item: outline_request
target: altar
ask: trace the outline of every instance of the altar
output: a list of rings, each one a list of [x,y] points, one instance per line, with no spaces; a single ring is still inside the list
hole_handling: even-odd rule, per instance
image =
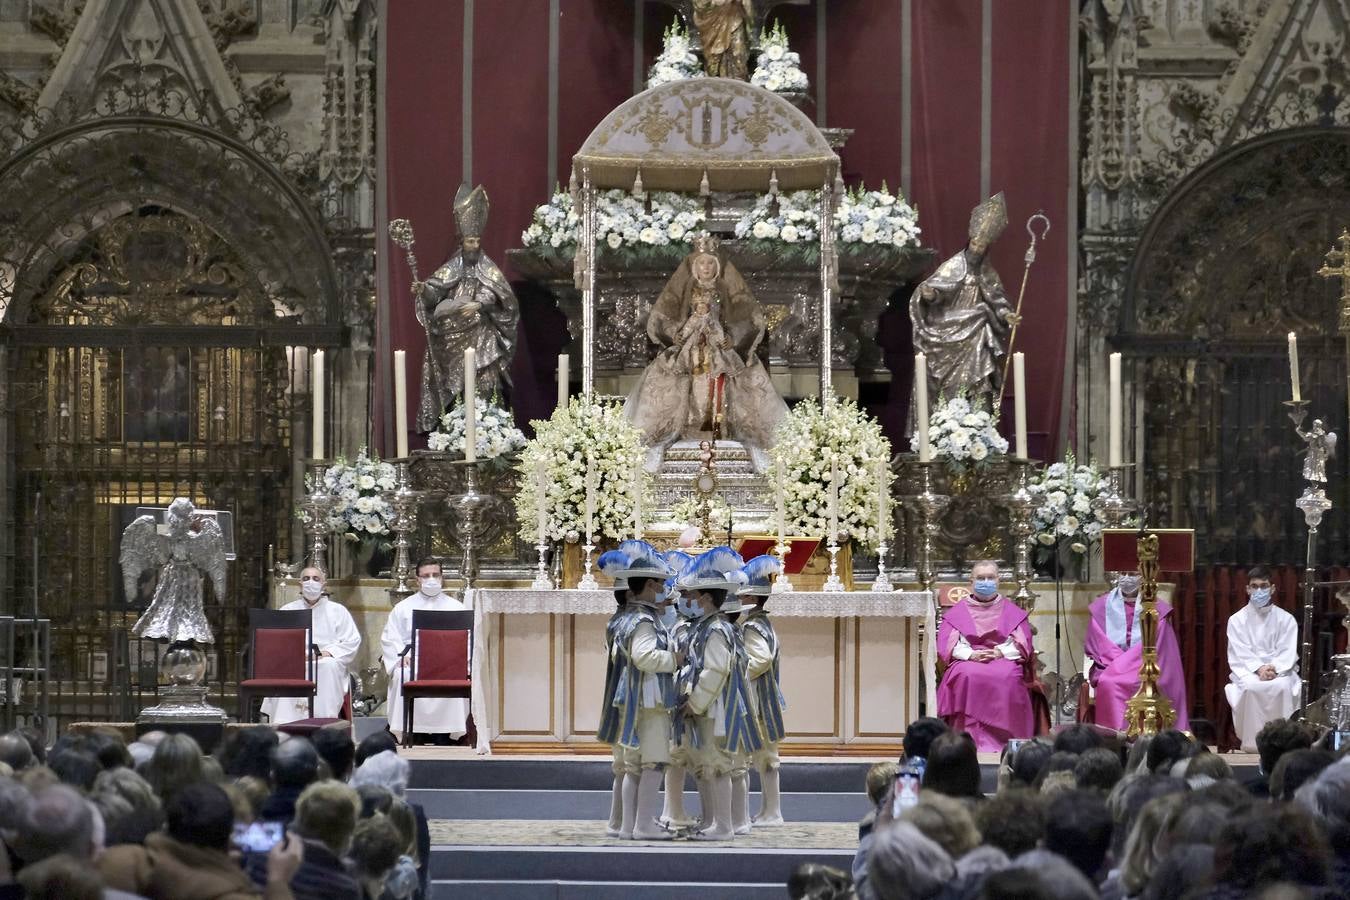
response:
[[[795,592],[772,596],[768,606],[782,644],[782,689],[789,702],[785,714],[789,736],[782,745],[784,755],[870,754],[893,753],[908,723],[919,716],[921,681],[928,691],[927,708],[932,710],[934,677],[932,646],[934,607],[925,591],[825,593]],[[482,589],[474,591],[473,713],[478,733],[478,752],[608,752],[595,738],[605,671],[604,626],[615,607],[613,591]]]

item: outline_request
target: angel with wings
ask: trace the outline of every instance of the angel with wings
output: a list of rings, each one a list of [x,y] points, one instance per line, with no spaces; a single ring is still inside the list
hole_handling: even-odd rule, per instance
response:
[[[211,577],[217,596],[223,596],[225,585],[225,547],[221,528],[213,517],[195,515],[195,506],[186,498],[179,497],[172,502],[165,514],[163,529],[158,528],[154,516],[144,515],[137,518],[123,531],[120,559],[127,596],[134,596],[138,577],[147,569],[158,568],[158,582],[149,606],[133,627],[133,633],[139,638],[180,642],[213,643],[213,633],[203,610],[202,573]]]
[[[1297,433],[1307,445],[1302,475],[1306,480],[1325,483],[1327,479],[1326,472],[1326,462],[1334,455],[1337,441],[1337,434],[1326,430],[1322,419],[1314,419],[1311,430],[1305,431],[1296,426]]]

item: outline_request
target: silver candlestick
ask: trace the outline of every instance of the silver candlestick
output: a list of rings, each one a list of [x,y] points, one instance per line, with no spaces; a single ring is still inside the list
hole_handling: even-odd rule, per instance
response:
[[[531,585],[532,590],[553,590],[553,582],[548,575],[547,558],[548,544],[541,540],[535,547],[538,554],[538,566],[536,575]]]
[[[1303,513],[1308,531],[1305,555],[1305,567],[1302,591],[1302,601],[1300,663],[1301,686],[1300,699],[1301,715],[1306,716],[1312,693],[1310,678],[1312,659],[1312,633],[1316,594],[1317,536],[1323,516],[1332,506],[1323,486],[1324,481],[1307,478],[1310,470],[1306,465],[1303,470],[1307,483],[1301,495],[1295,502],[1295,506]],[[1308,413],[1308,400],[1291,400],[1283,402],[1289,409],[1289,416],[1300,439],[1307,441],[1307,433],[1303,431],[1302,425]],[[1314,451],[1309,442],[1309,455]]]
[[[328,492],[324,484],[326,468],[326,464],[318,463],[313,466],[310,482],[310,489],[301,505],[303,529],[310,539],[309,563],[327,576],[331,574],[328,568],[326,552],[326,538],[331,529],[329,517],[336,503],[336,498]]]
[[[394,490],[385,492],[384,496],[391,509],[395,539],[394,543],[395,555],[391,571],[394,592],[412,593],[408,583],[413,573],[409,535],[416,531],[422,493],[412,489],[409,462],[405,460],[395,463],[396,473]]]
[[[1135,503],[1122,492],[1124,471],[1131,466],[1123,465],[1109,467],[1106,472],[1106,485],[1093,504],[1100,513],[1105,527],[1118,528],[1126,525],[1135,508]]]
[[[830,534],[827,549],[830,555],[830,574],[822,586],[822,592],[845,592],[845,586],[838,574],[837,563],[837,556],[839,549],[836,535]]]
[[[883,537],[878,547],[878,573],[872,584],[871,591],[879,593],[893,592],[894,588],[885,569],[886,555],[889,549]]]
[[[919,512],[921,537],[919,566],[916,574],[923,589],[933,594],[936,603],[936,574],[933,563],[936,539],[940,532],[939,518],[950,502],[949,496],[936,493],[933,489],[933,468],[937,462],[919,462],[922,491],[911,498],[911,504]]]
[[[792,592],[794,588],[787,574],[787,562],[790,551],[790,544],[785,540],[781,540],[775,547],[775,553],[779,558],[781,569],[780,573],[776,576],[771,588],[771,594],[780,594]]]
[[[1036,504],[1029,491],[1028,480],[1031,462],[1020,459],[1013,462],[1016,474],[1016,489],[1008,499],[1007,506],[1011,513],[1010,530],[1016,541],[1015,578],[1018,587],[1012,599],[1024,610],[1030,612],[1034,609],[1037,595],[1030,587],[1032,576],[1030,557],[1030,539],[1033,532],[1032,513]]]
[[[477,576],[477,535],[479,527],[479,516],[486,499],[477,491],[478,467],[477,462],[466,462],[466,483],[464,493],[450,497],[449,503],[459,522],[459,541],[463,550],[461,569],[464,582],[465,602]]]
[[[591,538],[587,536],[587,542],[582,547],[584,554],[584,573],[577,585],[577,590],[593,591],[599,589],[599,585],[592,572],[592,554],[596,546],[590,542]]]

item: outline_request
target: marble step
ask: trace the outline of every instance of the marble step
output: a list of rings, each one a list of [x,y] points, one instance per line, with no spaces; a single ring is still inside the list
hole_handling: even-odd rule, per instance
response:
[[[494,756],[433,759],[411,758],[409,789],[460,789],[485,790],[552,791],[564,784],[572,791],[609,791],[612,785],[611,761],[608,755],[565,759],[545,757]],[[829,793],[863,795],[866,775],[874,760],[830,762],[811,760],[795,761],[790,759],[783,761],[780,778],[781,789],[786,793]]]
[[[630,900],[636,896],[646,900],[690,900],[690,884],[673,882],[659,883],[624,881],[603,882],[595,881],[486,881],[444,880],[432,882],[429,894],[431,900],[459,900],[470,897],[480,900]],[[781,900],[785,893],[784,884],[730,884],[714,884],[698,883],[697,890],[700,900]]]

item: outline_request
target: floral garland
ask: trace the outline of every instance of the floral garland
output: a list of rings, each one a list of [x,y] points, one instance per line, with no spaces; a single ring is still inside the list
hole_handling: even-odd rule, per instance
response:
[[[773,28],[765,30],[761,36],[756,68],[750,79],[752,84],[773,92],[806,92],[809,87],[808,77],[800,67],[800,54],[790,51],[786,30],[778,20]]]
[[[991,459],[1006,455],[1009,443],[997,430],[997,417],[984,408],[983,400],[972,404],[963,393],[950,400],[942,401],[930,415],[929,428],[929,446],[932,459],[945,461],[952,470],[959,472],[964,471],[967,466],[982,467],[987,465]],[[912,438],[912,446],[917,448],[919,439],[916,431]]]
[[[542,460],[548,539],[553,541],[584,536],[587,459],[592,458],[595,472],[593,537],[620,540],[633,536],[633,478],[645,456],[641,431],[626,419],[621,403],[573,397],[567,406],[556,410],[550,419],[532,422],[536,438],[528,442],[517,465],[520,486],[515,498],[520,537],[531,545],[538,539],[539,482],[538,467]],[[642,471],[643,509],[652,510],[651,476]]]
[[[1032,519],[1036,540],[1040,546],[1038,556],[1051,556],[1058,541],[1067,541],[1071,552],[1083,556],[1099,540],[1105,521],[1098,499],[1107,488],[1107,480],[1094,464],[1079,464],[1070,451],[1063,461],[1054,463],[1033,478],[1027,487],[1035,502]]]
[[[703,77],[704,72],[697,56],[693,51],[689,31],[676,21],[665,31],[663,49],[660,55],[656,58],[648,75],[647,84],[648,89],[664,84],[691,78]]]
[[[697,198],[669,192],[654,192],[649,195],[650,206],[625,191],[614,189],[597,194],[596,241],[612,250],[673,248],[683,255],[701,230],[705,217],[704,204]],[[556,191],[549,203],[536,207],[531,223],[522,234],[522,246],[553,250],[569,256],[574,254],[580,233],[581,215],[567,191]]]
[[[780,422],[775,434],[775,445],[771,453],[776,467],[783,466],[785,524],[791,533],[824,535],[829,529],[828,499],[832,465],[836,467],[841,481],[836,512],[841,537],[848,537],[864,548],[873,549],[880,543],[878,531],[879,489],[889,490],[893,475],[889,466],[892,450],[878,423],[847,398],[835,398],[823,407],[811,398],[797,403]],[[885,538],[892,537],[893,527],[888,516]],[[886,485],[878,484],[880,474]]]
[[[515,427],[511,413],[479,396],[475,402],[476,433],[475,438],[477,457],[483,460],[493,460],[524,448],[527,441],[523,433]],[[441,417],[438,429],[428,436],[428,449],[439,452],[450,450],[461,458],[465,453],[465,434],[466,418],[462,399]]]
[[[323,486],[336,500],[328,518],[328,526],[348,541],[353,542],[390,535],[393,512],[383,495],[384,491],[393,490],[395,482],[395,466],[367,453],[367,448],[362,447],[354,460],[349,463],[344,457],[339,456],[334,463],[325,469]]]
[[[838,239],[843,252],[862,253],[872,247],[918,247],[920,231],[915,208],[890,192],[884,185],[880,190],[853,189],[841,198],[835,217]],[[737,221],[734,231],[736,237],[775,246],[782,244],[802,245],[805,252],[815,252],[820,220],[820,191],[798,191],[774,196],[766,195],[758,199],[752,208]]]

